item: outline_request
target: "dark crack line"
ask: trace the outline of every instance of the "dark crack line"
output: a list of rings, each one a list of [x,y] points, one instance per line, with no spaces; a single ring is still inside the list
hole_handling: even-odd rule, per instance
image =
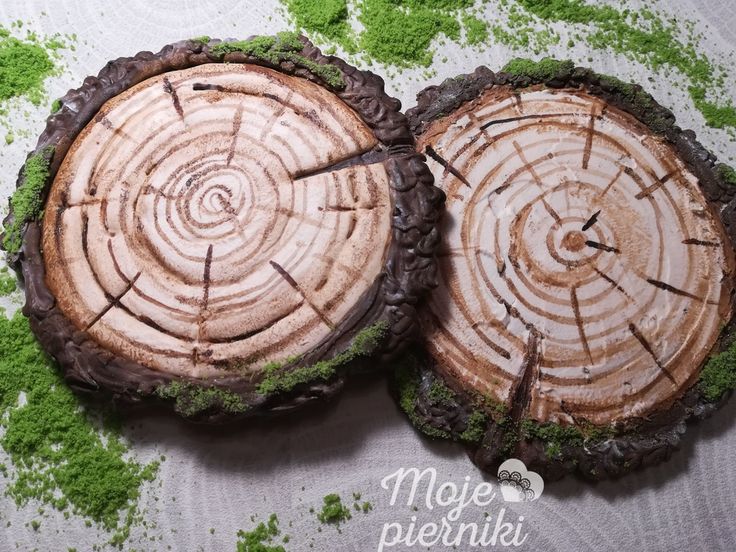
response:
[[[677,173],[671,172],[658,179],[656,182],[635,195],[635,198],[639,200],[650,196],[652,193],[660,188],[670,180]]]
[[[586,221],[582,228],[582,231],[586,231],[594,225],[595,225],[602,210],[598,210]]]
[[[483,131],[492,126],[496,125],[525,120],[538,120],[550,118],[556,118],[568,116],[575,116],[575,113],[552,113],[550,114],[524,115],[520,116],[500,119],[493,120],[480,126],[480,130]]]
[[[576,287],[571,287],[571,303],[579,334],[585,352],[591,365],[593,364],[593,360],[586,334],[584,328],[584,323],[580,312],[577,294]]]
[[[593,104],[591,111],[587,131],[586,140],[582,163],[582,168],[587,171],[588,168],[592,149],[592,145],[594,134],[596,117],[597,105]]]
[[[628,293],[621,287],[619,283],[601,271],[596,267],[594,267],[595,272],[601,277],[609,283],[616,289],[626,296],[627,298],[631,299]]]
[[[325,314],[324,312],[311,302],[294,278],[279,264],[272,260],[268,262],[274,269],[293,289],[299,293],[304,300],[312,309],[317,315],[331,330],[336,329],[334,325]]]
[[[649,343],[645,337],[636,326],[633,322],[629,322],[629,329],[633,336],[639,341],[642,346],[650,355],[655,362],[657,366],[662,372],[673,384],[677,385],[676,381],[670,372],[663,366]]]
[[[163,87],[165,92],[170,95],[174,108],[182,121],[184,120],[184,115],[182,106],[179,99],[178,94],[173,86],[169,80],[167,76],[163,78],[164,85]]]
[[[118,305],[123,297],[132,289],[136,282],[139,277],[141,276],[142,272],[138,272],[128,283],[125,289],[117,296],[112,298],[106,307],[102,311],[98,313],[95,317],[87,326],[85,330],[86,331],[90,330],[102,317],[114,307]]]
[[[226,162],[226,166],[229,167],[235,155],[238,137],[242,123],[243,107],[241,104],[237,109],[233,122],[232,140],[231,143],[230,148]]]
[[[651,284],[658,288],[672,293],[678,295],[692,299],[701,302],[705,300],[693,294],[675,287],[671,285],[661,281],[650,278],[647,278],[646,281]]]
[[[388,150],[381,150],[375,151],[371,151],[361,153],[327,166],[314,169],[298,173],[292,178],[297,181],[320,175],[335,172],[347,168],[355,166],[367,166],[382,163],[389,158],[389,154]]]
[[[588,240],[585,242],[586,246],[605,251],[617,254],[619,254],[620,250],[614,247],[591,240]]]
[[[689,238],[682,241],[683,244],[688,245],[696,245],[710,247],[718,247],[721,245],[716,242],[706,241],[693,238]]]
[[[513,422],[517,423],[525,417],[528,411],[532,396],[532,391],[534,386],[541,376],[540,368],[541,356],[539,348],[539,336],[536,330],[532,330],[529,335],[522,365],[522,375],[513,396],[512,409],[510,415]]]
[[[472,186],[459,170],[452,165],[438,153],[431,146],[427,145],[425,149],[425,153],[432,159],[442,166],[446,170],[451,174],[457,178],[467,187],[472,189]]]

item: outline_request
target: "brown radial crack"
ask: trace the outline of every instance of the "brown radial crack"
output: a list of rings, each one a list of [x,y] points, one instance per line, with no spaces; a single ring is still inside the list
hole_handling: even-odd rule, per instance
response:
[[[582,231],[586,231],[594,225],[595,225],[602,210],[598,210],[588,219],[582,227]]]
[[[193,83],[192,88],[195,91],[225,91],[225,88],[221,85],[205,83]]]
[[[426,145],[425,152],[427,156],[441,165],[444,169],[457,178],[466,186],[469,188],[472,188],[471,184],[468,181],[462,174],[459,170],[452,165],[446,160],[429,145]]]
[[[697,245],[711,247],[718,247],[721,245],[717,242],[714,242],[701,240],[693,238],[689,238],[682,241],[683,244],[688,245]]]
[[[510,416],[513,422],[518,423],[525,417],[529,410],[529,406],[531,402],[533,386],[539,381],[541,374],[540,370],[541,354],[539,348],[539,342],[540,338],[536,330],[531,330],[524,353],[524,357],[519,382],[513,394],[512,405]]]
[[[593,364],[592,356],[586,334],[585,335],[583,320],[580,312],[577,294],[576,287],[571,287],[571,303],[578,330],[583,347],[591,365]]]
[[[98,313],[92,321],[86,326],[85,331],[88,331],[94,325],[108,312],[114,307],[118,305],[123,297],[132,289],[137,279],[141,276],[142,272],[138,272],[128,283],[123,291],[118,295],[114,297],[109,297],[109,303],[102,311]]]
[[[677,173],[673,171],[667,174],[660,178],[654,183],[635,195],[635,198],[639,200],[650,196],[653,192],[657,190],[665,184]]]
[[[232,141],[226,162],[226,166],[230,166],[235,154],[236,150],[237,140],[240,130],[242,122],[243,109],[244,109],[242,105],[239,105],[238,109],[235,114],[233,122]]]
[[[619,283],[601,271],[596,267],[594,267],[595,272],[601,277],[609,283],[616,289],[626,296],[626,297],[630,299],[630,297],[626,291],[621,287]]]
[[[284,280],[299,294],[318,316],[330,329],[334,330],[335,326],[329,319],[324,312],[313,303],[311,301],[306,295],[294,278],[279,264],[272,260],[268,262]]]
[[[137,140],[132,137],[120,128],[114,127],[111,121],[105,116],[98,119],[98,121],[105,128],[111,131],[115,135],[123,138],[131,142],[137,143]]]
[[[306,179],[315,176],[338,171],[347,168],[355,166],[365,166],[382,163],[388,159],[389,155],[388,150],[373,150],[361,153],[323,167],[300,172],[293,176],[294,181]]]
[[[597,111],[598,107],[596,103],[592,105],[587,131],[586,140],[582,163],[582,168],[587,171],[592,149],[592,145],[595,129],[595,123],[597,115]]]
[[[495,125],[526,120],[540,120],[550,118],[556,118],[568,116],[575,116],[575,113],[551,113],[549,114],[525,115],[493,120],[480,126],[480,130],[483,131],[492,126]]]
[[[211,280],[211,268],[213,253],[213,244],[210,244],[207,251],[204,266],[203,283],[203,298],[202,303],[204,311],[208,308]]]
[[[622,165],[614,177],[604,189],[601,193],[600,196],[602,198],[618,180],[625,169]]]
[[[554,208],[543,198],[542,197],[542,201],[543,205],[548,213],[550,214],[557,224],[561,224],[561,218]]]
[[[524,164],[524,169],[530,173],[534,179],[537,185],[541,188],[542,186],[542,182],[540,178],[536,172],[532,164],[529,163],[524,154],[523,150],[517,141],[513,140],[513,144],[518,155]]]
[[[584,243],[588,246],[596,249],[614,253],[619,255],[620,250],[614,247],[591,240],[588,240]]]
[[[660,289],[701,302],[705,300],[697,296],[686,291],[682,290],[664,282],[650,278],[647,278],[646,281],[651,284]]]
[[[168,78],[164,76],[163,81],[163,88],[166,93],[169,94],[172,100],[173,106],[182,121],[184,120],[184,115],[182,106],[176,90],[173,86]]]
[[[657,366],[673,384],[677,385],[676,381],[670,372],[663,366],[649,343],[645,337],[632,321],[629,324],[629,329],[633,336],[639,341],[642,346],[650,355],[655,362]]]

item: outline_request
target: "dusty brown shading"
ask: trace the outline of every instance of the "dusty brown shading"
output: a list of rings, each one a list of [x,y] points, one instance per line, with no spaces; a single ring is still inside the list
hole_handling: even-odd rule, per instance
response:
[[[304,38],[299,50],[281,57],[234,50],[223,54],[219,41],[186,41],[114,61],[61,99],[62,110],[50,117],[35,152],[54,150],[42,219],[31,221],[25,228],[22,249],[14,260],[24,276],[27,302],[24,311],[44,348],[58,360],[71,386],[129,401],[152,396],[170,400],[184,416],[210,421],[290,408],[337,393],[350,369],[380,367],[374,359],[391,355],[414,330],[416,302],[435,282],[434,248],[438,240],[436,224],[443,199],[414,144],[398,102],[385,94],[381,78],[324,55]],[[323,66],[333,67],[339,78],[324,78]]]
[[[419,93],[417,107],[407,112],[421,152],[425,152],[438,186],[447,194],[447,213],[442,223],[443,243],[439,251],[439,286],[420,313],[424,341],[398,378],[402,404],[417,425],[432,435],[465,441],[476,464],[491,471],[506,457],[517,457],[552,479],[575,469],[592,478],[607,478],[666,458],[677,445],[686,419],[708,415],[717,405],[705,399],[696,383],[707,356],[725,346],[722,330],[731,322],[734,267],[732,212],[733,191],[717,172],[715,159],[696,142],[692,133],[676,127],[672,115],[639,89],[572,66],[567,72],[543,80],[480,69]]]

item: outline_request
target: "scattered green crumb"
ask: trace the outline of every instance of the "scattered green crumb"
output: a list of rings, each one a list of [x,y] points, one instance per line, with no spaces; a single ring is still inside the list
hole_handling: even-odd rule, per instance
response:
[[[344,88],[345,82],[341,71],[335,65],[321,65],[298,53],[303,49],[304,45],[299,38],[298,33],[288,32],[282,32],[274,36],[258,36],[247,40],[218,43],[210,49],[215,55],[224,56],[229,53],[236,52],[262,60],[275,65],[283,61],[289,61],[305,68],[334,88]]]
[[[317,515],[318,520],[324,524],[339,524],[351,519],[350,509],[342,504],[340,496],[337,494],[329,494],[323,498],[323,506],[321,511]]]
[[[353,31],[348,21],[349,14],[347,0],[322,0],[318,2],[311,0],[285,0],[285,5],[293,17],[298,28],[316,33],[338,44],[349,53],[357,53],[357,48]]]
[[[354,337],[350,346],[344,351],[336,355],[331,359],[318,362],[312,366],[300,367],[286,371],[278,371],[282,364],[274,363],[272,367],[264,370],[264,378],[257,387],[258,394],[269,395],[281,392],[287,392],[302,384],[317,380],[327,381],[337,373],[338,368],[347,364],[357,358],[370,355],[382,342],[388,330],[388,322],[378,322],[361,331]]]
[[[280,535],[280,531],[278,527],[278,519],[276,514],[271,514],[267,523],[261,522],[254,530],[247,532],[240,530],[237,533],[238,540],[236,544],[236,552],[286,552],[284,548],[280,545],[273,544],[275,538]],[[288,542],[286,536],[284,542]]]
[[[0,271],[0,296],[6,296],[10,294],[16,290],[17,286],[17,282],[16,278],[12,275],[7,273],[7,267],[4,267],[4,269]]]
[[[367,513],[373,510],[373,507],[372,503],[368,502],[364,502],[361,507],[363,513]]]
[[[7,132],[5,136],[5,141],[6,145],[9,145],[13,143],[15,139],[14,135],[10,132]]]
[[[23,40],[10,35],[8,31],[0,27],[0,102],[19,96],[23,96],[36,105],[40,104],[44,96],[43,83],[46,78],[54,73],[55,66],[46,48],[38,39]]]
[[[231,414],[237,414],[245,412],[248,408],[241,396],[222,388],[210,386],[209,387],[188,382],[174,381],[166,385],[158,387],[155,392],[161,399],[175,399],[174,407],[177,412],[187,417],[192,417],[205,412],[214,408],[220,408],[225,412]]]
[[[209,531],[210,534],[215,534],[215,528],[210,528]]]
[[[32,520],[30,523],[31,526],[34,531],[38,531],[40,527],[41,523],[40,522],[36,520]]]
[[[698,386],[707,400],[713,402],[717,401],[728,391],[736,389],[736,342],[734,342],[724,351],[710,357],[705,364],[700,374]]]
[[[211,37],[207,35],[203,35],[201,36],[195,37],[190,39],[190,41],[206,45],[210,42],[211,38]]]
[[[592,444],[612,437],[615,432],[611,426],[598,426],[586,422],[576,426],[559,424],[550,422],[540,423],[527,418],[521,421],[519,431],[521,438],[525,439],[536,438],[545,443],[545,454],[552,459],[560,456],[565,446],[579,447],[586,443]]]
[[[10,203],[13,214],[13,220],[5,229],[5,233],[2,245],[6,252],[13,254],[20,250],[23,230],[27,222],[35,220],[38,216],[42,209],[42,196],[44,188],[49,177],[49,165],[55,148],[49,146],[29,157],[22,171],[21,183],[11,197]]]
[[[159,462],[142,465],[126,458],[127,449],[116,431],[117,424],[109,417],[104,417],[102,427],[83,411],[77,398],[65,384],[52,361],[44,354],[30,330],[28,320],[18,312],[10,319],[0,316],[0,426],[3,430],[0,445],[8,455],[14,468],[5,492],[21,507],[33,499],[61,511],[70,510],[73,514],[85,517],[88,525],[93,521],[99,523],[105,530],[114,531],[111,542],[122,543],[129,533],[131,526],[141,519],[136,510],[141,484],[154,479]]]
[[[470,45],[477,45],[486,42],[489,37],[489,33],[488,24],[484,21],[473,15],[464,15],[462,18],[463,25],[465,29],[466,37],[466,42]]]
[[[61,99],[57,99],[52,102],[51,106],[51,110],[50,110],[52,114],[57,113],[62,107],[62,103]]]

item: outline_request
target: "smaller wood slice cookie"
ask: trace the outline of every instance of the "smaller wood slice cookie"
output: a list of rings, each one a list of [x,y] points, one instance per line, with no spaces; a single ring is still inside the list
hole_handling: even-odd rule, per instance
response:
[[[418,154],[398,102],[385,95],[381,78],[323,55],[309,43],[289,33],[235,43],[186,41],[169,46],[157,54],[143,53],[111,62],[100,74],[63,98],[19,180],[19,190],[28,189],[33,166],[47,162],[47,176],[38,192],[44,211],[43,220],[11,218],[8,226],[23,234],[17,258],[26,281],[27,313],[43,346],[59,361],[72,385],[133,400],[152,395],[169,401],[185,416],[211,420],[275,409],[283,410],[337,391],[348,369],[363,359],[392,353],[411,332],[415,320],[414,303],[434,282],[435,225],[443,198]],[[6,233],[6,248],[14,240]]]
[[[576,469],[591,478],[605,478],[660,461],[677,445],[687,418],[709,414],[726,394],[721,371],[735,353],[709,360],[711,354],[725,349],[731,340],[734,281],[734,189],[726,180],[729,172],[696,142],[693,133],[676,128],[673,116],[639,88],[567,63],[546,61],[523,74],[493,73],[484,69],[423,91],[408,116],[437,183],[447,195],[447,213],[442,223],[443,245],[439,252],[439,287],[420,314],[425,344],[398,375],[402,406],[420,428],[433,435],[468,442],[474,462],[490,470],[507,457],[515,457],[551,478]]]

